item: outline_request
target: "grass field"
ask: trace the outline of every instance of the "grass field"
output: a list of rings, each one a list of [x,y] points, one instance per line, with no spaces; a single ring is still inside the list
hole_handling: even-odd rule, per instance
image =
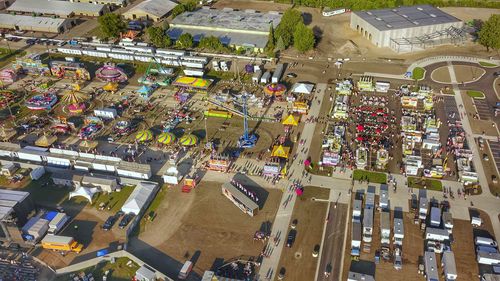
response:
[[[87,275],[91,273],[95,280],[103,280],[103,277],[106,271],[110,271],[107,276],[107,280],[115,280],[119,281],[126,280],[131,280],[135,276],[135,272],[139,269],[139,266],[135,263],[129,260],[128,258],[123,257],[121,258],[117,258],[114,263],[108,262],[102,262],[94,266],[85,269],[74,273],[79,275],[82,271]],[[74,280],[70,276],[70,274],[64,274],[56,278],[56,281],[65,281]]]
[[[10,63],[14,58],[19,56],[20,57],[26,55],[26,53],[25,51],[17,50],[10,50],[6,48],[0,48],[0,67],[3,67]]]
[[[416,80],[420,80],[424,78],[425,73],[425,69],[420,67],[417,67],[413,69],[412,78]]]
[[[135,187],[131,186],[126,186],[122,188],[120,192],[115,192],[107,194],[105,193],[97,193],[94,198],[93,204],[97,209],[101,203],[106,203],[106,209],[110,208],[109,211],[114,213],[120,210],[126,200],[132,192]]]
[[[433,179],[424,179],[416,177],[408,177],[408,186],[412,188],[422,189],[426,189],[436,191],[442,191],[442,185],[441,181]]]
[[[375,183],[387,183],[387,176],[385,173],[373,172],[362,170],[355,170],[353,173],[353,180],[368,180],[368,182]]]
[[[485,99],[485,96],[483,92],[479,91],[469,90],[468,92],[467,90],[467,95],[474,99]]]
[[[498,65],[494,64],[488,62],[480,61],[479,64],[484,67],[495,67]]]

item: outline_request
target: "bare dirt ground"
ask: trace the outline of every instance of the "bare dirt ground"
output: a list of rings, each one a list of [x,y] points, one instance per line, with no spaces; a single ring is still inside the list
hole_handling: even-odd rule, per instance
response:
[[[434,70],[431,74],[431,79],[438,82],[443,83],[451,83],[451,80],[448,68],[447,66],[443,66]]]
[[[298,220],[296,228],[297,232],[296,240],[291,248],[285,246],[282,253],[279,266],[286,269],[287,280],[313,280],[315,275],[318,259],[313,257],[312,254],[314,247],[321,244],[322,233],[327,210],[327,202],[315,202],[311,200],[312,197],[326,199],[329,197],[329,190],[316,187],[306,187],[303,195],[298,198],[293,211],[292,220]],[[289,233],[281,233],[281,243],[286,243],[286,238]]]
[[[231,202],[221,194],[220,183],[208,182],[203,182],[189,194],[181,192],[179,187],[172,188],[167,193],[157,212],[158,214],[153,223],[148,224],[145,232],[140,235],[139,239],[168,255],[181,263],[195,254],[199,256],[196,262],[195,271],[201,276],[205,270],[209,270],[217,259],[228,260],[242,255],[247,256],[258,256],[264,245],[260,242],[253,242],[253,234],[259,229],[264,221],[273,221],[280,200],[281,192],[277,190],[259,190],[263,193],[269,193],[264,205],[255,217],[250,217],[242,212]]]
[[[500,11],[499,10],[483,8],[472,8],[452,7],[444,7],[440,9],[464,21],[469,21],[475,19],[483,20],[484,21],[488,19],[491,15],[500,13]]]

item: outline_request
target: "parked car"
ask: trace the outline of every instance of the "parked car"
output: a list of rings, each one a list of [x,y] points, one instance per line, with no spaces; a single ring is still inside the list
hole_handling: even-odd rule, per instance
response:
[[[36,39],[27,39],[26,42],[27,45],[34,45],[36,43]]]
[[[286,270],[284,267],[281,267],[279,271],[278,278],[278,280],[283,280],[285,278]]]
[[[288,73],[286,76],[289,78],[295,78],[298,76],[294,73]]]
[[[286,246],[290,248],[293,246],[297,233],[298,232],[294,229],[291,229],[288,234]]]
[[[499,77],[500,75],[500,71],[497,71],[493,73],[494,76]]]
[[[126,214],[126,216],[125,214],[119,223],[119,228],[122,229],[126,227],[130,222],[133,219],[134,215],[132,214]]]
[[[294,229],[296,228],[298,221],[297,219],[294,219],[291,224],[291,228]]]
[[[312,254],[313,257],[317,257],[319,256],[320,246],[319,244],[316,244],[314,247]]]
[[[109,217],[108,218],[105,222],[102,227],[103,230],[107,231],[111,229],[115,223],[117,219],[118,218],[114,215]]]

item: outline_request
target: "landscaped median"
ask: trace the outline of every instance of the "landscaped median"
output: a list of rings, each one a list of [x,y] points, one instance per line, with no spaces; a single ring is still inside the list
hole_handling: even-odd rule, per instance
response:
[[[355,170],[353,173],[353,180],[355,181],[359,181],[359,180],[363,181],[367,181],[371,183],[378,183],[383,184],[387,183],[387,175],[384,173],[367,171],[365,170]]]
[[[492,68],[497,66],[497,65],[492,63],[481,61],[480,60],[479,64],[484,67]]]
[[[408,177],[408,187],[412,188],[423,189],[431,190],[436,191],[442,191],[442,184],[440,180],[432,179],[428,178],[412,177]]]
[[[467,95],[474,99],[485,99],[485,96],[483,92],[479,91],[472,90],[468,90],[467,93]]]
[[[413,70],[412,74],[412,78],[416,80],[422,80],[424,77],[425,73],[425,69],[421,67],[415,67]]]

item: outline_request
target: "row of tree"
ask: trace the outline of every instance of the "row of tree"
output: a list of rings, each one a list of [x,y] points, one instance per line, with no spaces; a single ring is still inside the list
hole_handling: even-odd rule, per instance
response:
[[[429,4],[441,7],[451,6],[456,7],[472,7],[495,8],[500,8],[500,1],[496,0],[278,0],[277,2],[294,4],[303,6],[323,8],[323,7],[340,8],[348,8],[352,10],[378,9],[381,8],[391,8],[401,6],[407,6],[423,4]]]
[[[302,13],[295,9],[287,9],[284,13],[278,25],[275,30],[271,24],[268,41],[266,48],[270,55],[277,51],[282,51],[293,45],[300,52],[305,52],[312,49],[315,43],[315,37],[313,31],[304,24]]]

